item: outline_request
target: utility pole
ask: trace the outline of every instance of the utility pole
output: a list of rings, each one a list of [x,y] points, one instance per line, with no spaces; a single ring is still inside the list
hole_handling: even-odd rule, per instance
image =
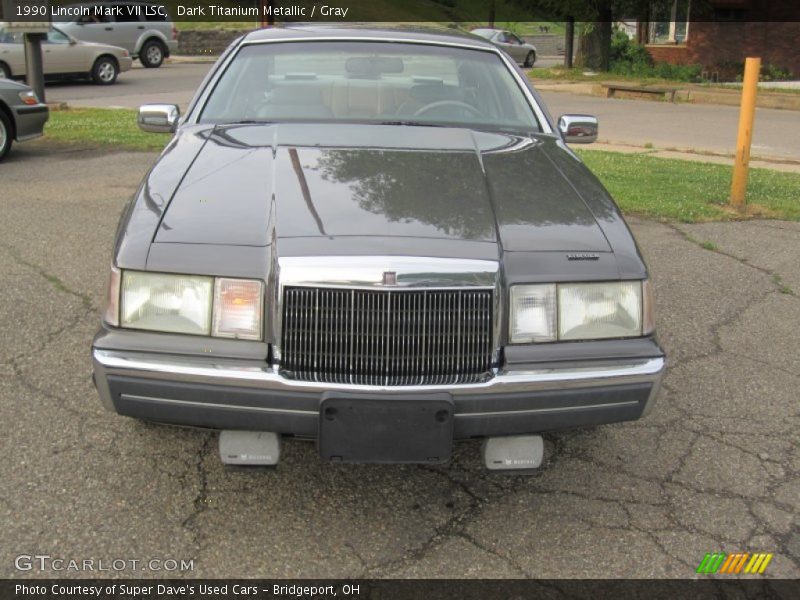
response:
[[[573,16],[568,17],[566,22],[565,45],[565,58],[564,63],[566,68],[573,68],[574,40],[574,30],[575,20]]]
[[[46,34],[38,33],[24,33],[24,44],[26,68],[26,82],[35,92],[40,102],[45,103],[45,91],[43,69],[42,47],[41,46],[42,40],[46,38]]]

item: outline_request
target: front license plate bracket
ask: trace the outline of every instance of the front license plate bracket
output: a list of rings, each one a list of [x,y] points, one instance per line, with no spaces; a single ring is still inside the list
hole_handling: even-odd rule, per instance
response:
[[[323,459],[336,462],[361,463],[437,463],[449,461],[451,455],[453,440],[454,406],[449,394],[436,394],[409,398],[388,398],[380,399],[351,396],[329,395],[323,398],[320,407],[318,447]]]

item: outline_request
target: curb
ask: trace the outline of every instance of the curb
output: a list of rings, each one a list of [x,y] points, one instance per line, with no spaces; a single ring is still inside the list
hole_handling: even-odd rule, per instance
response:
[[[640,154],[654,157],[689,161],[695,162],[733,166],[735,158],[732,154],[715,153],[695,151],[687,148],[664,148],[639,146],[627,143],[615,142],[608,140],[599,140],[594,144],[584,149],[629,154]],[[750,168],[757,168],[790,173],[800,173],[800,161],[781,157],[759,156],[752,156],[750,160]]]
[[[164,61],[167,63],[184,64],[208,64],[216,62],[218,55],[172,55]]]
[[[663,91],[665,86],[654,86],[650,88],[633,83],[619,86],[625,89],[622,93],[612,93],[613,97],[652,101],[666,101],[702,104],[710,104],[736,106],[740,106],[741,94],[740,90],[710,89],[687,87],[689,88],[670,87],[671,94],[653,93],[654,90]],[[602,97],[610,97],[609,90],[618,86],[615,82],[563,82],[553,83],[548,80],[530,79],[537,90],[563,92],[581,95],[588,95]],[[756,99],[756,107],[800,111],[800,94],[772,93],[759,89]]]

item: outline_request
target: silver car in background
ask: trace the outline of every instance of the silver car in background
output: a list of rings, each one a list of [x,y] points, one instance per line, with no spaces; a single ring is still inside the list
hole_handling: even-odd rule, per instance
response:
[[[60,29],[79,40],[119,46],[127,50],[135,60],[137,57],[146,68],[159,68],[164,60],[177,50],[178,40],[178,33],[164,5],[141,2],[116,2],[94,2],[69,5],[71,7],[89,7],[89,15],[75,17],[71,20],[58,23]],[[96,15],[95,9],[113,7],[119,7],[116,16],[111,16],[115,11],[98,10],[103,16]]]
[[[62,78],[91,78],[97,85],[109,85],[115,83],[119,73],[130,70],[132,62],[129,52],[121,47],[79,41],[54,27],[50,29],[42,45],[42,53],[45,79]],[[12,79],[25,77],[26,73],[25,53],[22,33],[9,31],[0,22],[0,78]]]
[[[39,100],[33,90],[25,84],[0,78],[0,159],[1,161],[11,148],[13,141],[24,141],[38,137],[42,135],[44,126],[49,117],[48,107]]]
[[[533,67],[536,60],[537,51],[535,46],[522,40],[515,34],[506,30],[487,28],[480,28],[471,30],[472,34],[477,35],[492,42],[496,46],[503,50],[519,64],[527,68]]]

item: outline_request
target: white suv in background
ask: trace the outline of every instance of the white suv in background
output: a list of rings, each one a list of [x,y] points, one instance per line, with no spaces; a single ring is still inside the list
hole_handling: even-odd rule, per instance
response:
[[[170,18],[167,9],[162,5],[143,2],[129,1],[76,3],[70,7],[84,6],[90,8],[88,16],[75,17],[69,21],[57,23],[60,30],[80,40],[118,46],[126,49],[134,59],[138,58],[146,68],[159,68],[166,57],[178,49],[178,32]],[[118,16],[95,16],[95,7],[107,7],[121,7]],[[114,11],[98,11],[112,15]]]

